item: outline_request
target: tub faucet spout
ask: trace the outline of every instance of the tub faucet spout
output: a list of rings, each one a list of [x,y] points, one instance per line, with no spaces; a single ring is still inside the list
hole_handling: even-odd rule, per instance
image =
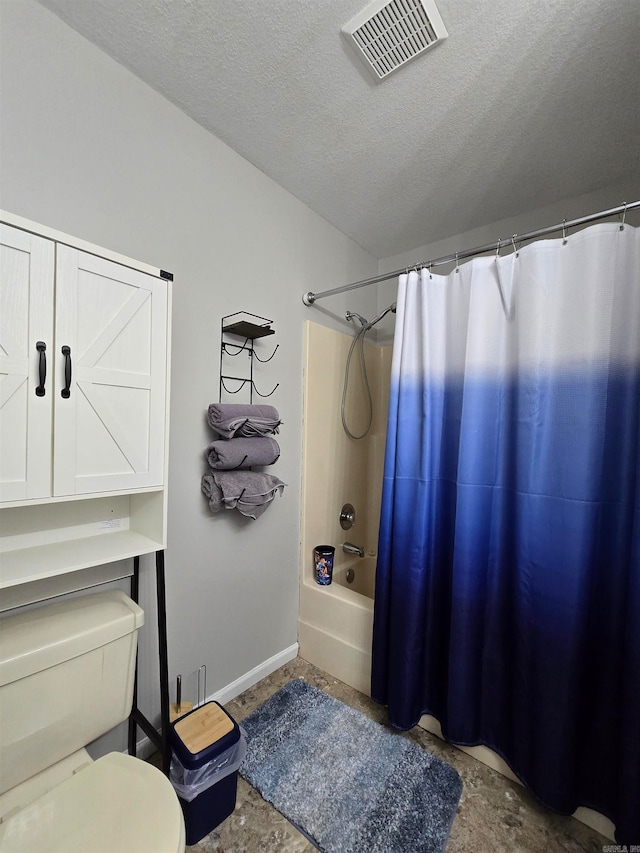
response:
[[[346,541],[342,546],[343,552],[350,554],[354,554],[360,557],[360,558],[364,558],[365,554],[364,548],[360,547]]]

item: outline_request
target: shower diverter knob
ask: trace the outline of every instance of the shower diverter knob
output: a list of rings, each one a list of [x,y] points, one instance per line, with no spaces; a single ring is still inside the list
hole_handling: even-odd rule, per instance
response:
[[[350,529],[356,520],[354,507],[349,503],[345,503],[341,510],[339,518],[341,528],[345,530]]]

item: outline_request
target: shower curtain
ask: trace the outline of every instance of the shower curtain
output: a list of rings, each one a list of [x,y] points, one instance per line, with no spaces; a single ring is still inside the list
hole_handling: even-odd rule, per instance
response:
[[[404,730],[416,724],[423,712],[436,716],[448,741],[465,745],[485,744],[501,755],[544,804],[566,814],[581,805],[596,809],[616,823],[618,841],[640,843],[640,229],[602,223],[559,240],[540,241],[505,257],[479,257],[444,277],[416,271],[400,277],[392,372],[375,601],[372,682],[372,697],[388,706],[390,723]]]

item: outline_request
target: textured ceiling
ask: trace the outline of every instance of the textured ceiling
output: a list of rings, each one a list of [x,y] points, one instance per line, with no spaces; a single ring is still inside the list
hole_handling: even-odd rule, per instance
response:
[[[449,38],[381,82],[374,80],[340,32],[340,27],[367,4],[361,0],[39,0],[45,6],[373,254],[382,258],[438,239],[625,180],[640,188],[640,1],[631,0],[437,0]]]

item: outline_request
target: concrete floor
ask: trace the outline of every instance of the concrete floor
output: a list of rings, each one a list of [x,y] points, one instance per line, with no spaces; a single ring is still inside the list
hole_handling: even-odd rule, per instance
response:
[[[446,850],[450,853],[589,853],[602,853],[603,846],[612,843],[575,819],[557,815],[538,803],[525,789],[417,726],[405,736],[455,766],[463,781],[463,791]],[[238,776],[237,806],[233,814],[197,844],[187,848],[188,853],[312,853],[316,848],[250,786]],[[367,697],[298,657],[225,705],[231,715],[239,722],[291,679],[301,678],[380,723],[385,724],[386,710]]]

